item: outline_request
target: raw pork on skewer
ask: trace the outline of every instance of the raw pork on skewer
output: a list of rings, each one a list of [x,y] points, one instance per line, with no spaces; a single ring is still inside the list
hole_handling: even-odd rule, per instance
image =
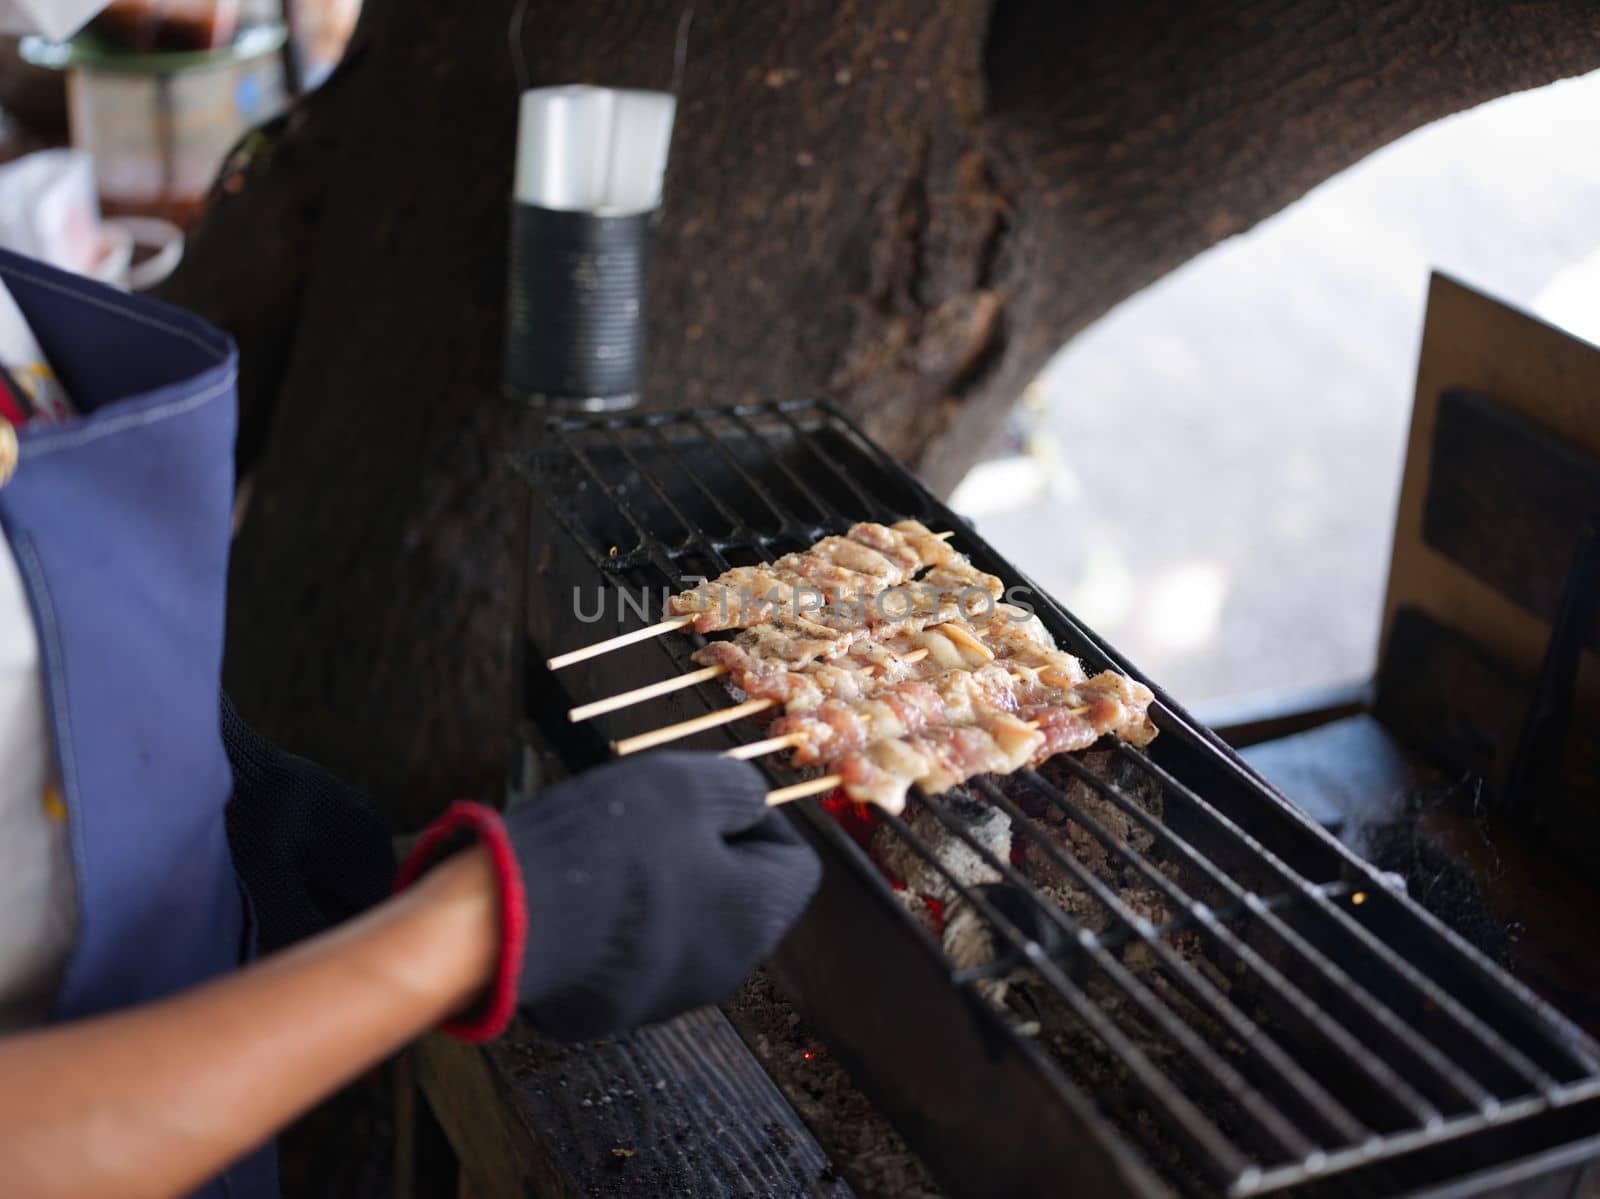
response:
[[[845,536],[829,536],[806,551],[785,555],[771,564],[737,567],[670,598],[667,607],[673,617],[692,617],[695,631],[705,633],[762,624],[775,614],[804,615],[807,598],[831,606],[844,602],[862,604],[890,588],[908,584],[925,568],[962,571],[976,575],[965,558],[917,521],[902,521],[891,527],[865,522],[854,525]]]

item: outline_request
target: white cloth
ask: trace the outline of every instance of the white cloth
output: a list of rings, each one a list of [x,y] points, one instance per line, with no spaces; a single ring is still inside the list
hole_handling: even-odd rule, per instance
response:
[[[72,406],[19,306],[4,285],[0,283],[0,359],[18,387],[25,391],[27,403],[35,412],[34,420],[60,424],[73,416]]]
[[[11,547],[0,532],[0,1032],[39,1023],[49,1015],[75,937],[77,904],[64,801],[59,784],[43,689],[40,650],[26,592]],[[24,316],[7,289],[0,284],[0,359],[14,383],[28,394],[19,398],[35,420],[56,423],[72,418],[72,408]]]
[[[30,609],[11,547],[0,535],[0,1033],[35,1024],[47,1018],[72,946],[76,925],[76,895],[64,807],[58,787],[41,677],[41,658]]]

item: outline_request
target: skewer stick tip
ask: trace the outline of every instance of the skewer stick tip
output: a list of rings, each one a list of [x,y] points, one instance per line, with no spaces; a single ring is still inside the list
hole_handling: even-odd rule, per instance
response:
[[[767,793],[765,800],[767,806],[777,806],[800,799],[831,791],[842,784],[844,778],[837,774],[830,774],[773,790]]]
[[[612,747],[617,756],[624,756],[683,738],[698,732],[723,725],[774,707],[777,701],[770,699],[751,699],[730,708],[715,711],[613,742]]]
[[[553,671],[684,627],[693,623],[694,616],[680,616],[667,619],[650,626],[612,637],[582,648],[552,657],[546,661],[547,668]]]
[[[576,723],[655,698],[719,677],[728,671],[725,665],[712,665],[686,674],[634,689],[572,708],[568,714],[569,722]]]
[[[1065,709],[1070,715],[1081,715],[1090,711],[1091,705],[1082,705]],[[1042,722],[1036,719],[1024,722],[1030,729],[1038,729]]]
[[[769,753],[799,746],[806,739],[802,733],[792,733],[787,735],[773,737],[739,746],[724,752],[723,756],[741,760],[749,760]]]

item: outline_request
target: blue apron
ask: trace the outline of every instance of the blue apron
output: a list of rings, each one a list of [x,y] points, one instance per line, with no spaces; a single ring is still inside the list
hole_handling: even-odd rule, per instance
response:
[[[218,709],[233,482],[236,355],[229,339],[194,316],[0,252],[0,273],[82,417],[72,424],[23,430],[16,473],[0,491],[0,521],[21,570],[38,631],[45,689],[65,794],[78,901],[78,933],[53,1015],[72,1020],[166,996],[236,968],[253,953],[250,914],[230,855],[223,816],[234,782],[220,733]],[[245,1199],[277,1195],[275,1161],[269,1144],[235,1165],[199,1193]]]

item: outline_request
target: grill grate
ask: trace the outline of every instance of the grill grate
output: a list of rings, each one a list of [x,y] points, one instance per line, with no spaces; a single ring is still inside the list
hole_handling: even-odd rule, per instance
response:
[[[1096,1100],[1164,1181],[1185,1191],[1243,1196],[1356,1178],[1374,1194],[1412,1189],[1600,1129],[1600,1075],[1595,1044],[1460,942],[1286,804],[1159,691],[1152,713],[1163,734],[1147,751],[1124,745],[1056,758],[1037,769],[974,781],[967,789],[1011,821],[1011,860],[986,847],[948,797],[913,793],[919,809],[1003,881],[1003,895],[959,879],[912,819],[881,813],[881,825],[983,921],[995,953],[977,966],[948,962],[950,981],[975,993],[1008,978],[1015,1016],[1034,1010],[1053,1063]],[[658,619],[661,597],[693,577],[771,559],[859,521],[914,517],[957,532],[954,545],[1010,584],[1023,578],[835,412],[807,402],[625,417],[552,420],[549,443],[522,466],[535,492],[593,570],[574,587],[606,580],[612,597],[649,595],[630,621]],[[1025,596],[1059,643],[1091,667],[1140,675],[1040,592]],[[657,677],[688,667],[688,654],[704,639],[675,636],[642,648]],[[556,635],[572,644],[538,645],[539,656],[592,640],[593,626],[555,621]],[[720,684],[681,692],[706,708],[728,706]],[[755,739],[756,727],[730,726],[702,743]],[[660,707],[616,718],[659,724]],[[860,847],[835,836],[863,869],[873,869]],[[777,783],[797,778],[770,760],[762,765]],[[934,937],[907,912],[903,924],[913,936]],[[830,823],[810,800],[806,820]],[[1061,886],[1075,897],[1071,913],[1059,902]],[[1419,1153],[1450,1145],[1455,1158]],[[1483,1137],[1510,1128],[1522,1139]],[[1051,897],[1039,877],[1059,880]]]

